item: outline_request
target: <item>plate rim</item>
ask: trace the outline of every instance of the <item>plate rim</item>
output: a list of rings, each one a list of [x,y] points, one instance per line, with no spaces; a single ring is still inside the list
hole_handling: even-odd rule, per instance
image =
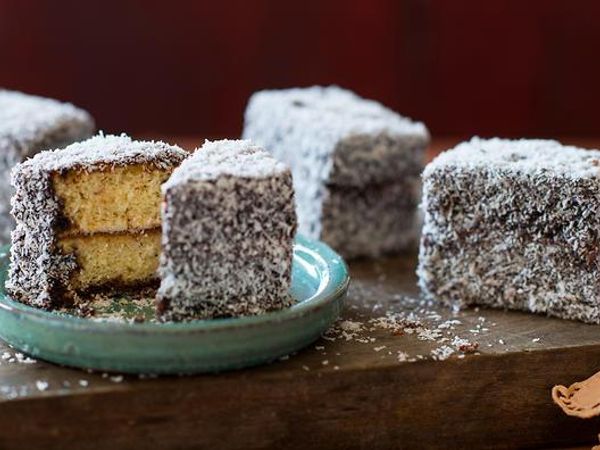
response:
[[[347,264],[343,258],[322,241],[297,234],[294,243],[294,247],[307,249],[318,256],[327,268],[330,276],[326,285],[311,298],[279,311],[270,312],[254,316],[214,319],[205,319],[182,322],[147,323],[102,321],[97,321],[52,311],[48,311],[21,303],[13,299],[6,292],[0,293],[0,308],[11,314],[16,313],[26,317],[30,321],[42,323],[46,326],[55,326],[60,328],[83,329],[89,333],[109,333],[117,331],[133,333],[205,332],[225,331],[235,328],[259,326],[271,322],[281,323],[293,320],[317,310],[346,292],[351,280]],[[8,250],[7,246],[1,250]]]

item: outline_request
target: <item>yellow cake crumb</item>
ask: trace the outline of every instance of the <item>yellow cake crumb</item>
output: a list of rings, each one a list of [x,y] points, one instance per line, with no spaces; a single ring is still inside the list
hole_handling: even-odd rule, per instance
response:
[[[121,232],[129,230],[140,230],[160,227],[160,186],[170,176],[171,170],[161,170],[139,164],[90,172],[72,170],[64,174],[54,174],[52,178],[53,189],[62,203],[62,211],[69,224],[65,231],[69,233]]]
[[[71,286],[78,291],[83,291],[94,286],[107,285],[135,285],[151,281],[157,277],[156,272],[159,260],[161,241],[161,229],[154,229],[141,233],[96,234],[92,235],[66,236],[59,239],[58,244],[63,252],[67,254],[74,254],[79,268],[71,275]]]

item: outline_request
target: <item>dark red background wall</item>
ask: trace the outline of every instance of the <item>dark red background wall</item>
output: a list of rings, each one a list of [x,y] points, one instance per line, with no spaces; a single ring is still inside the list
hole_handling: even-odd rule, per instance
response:
[[[71,100],[89,109],[96,116],[99,126],[108,131],[219,136],[240,134],[243,107],[250,93],[259,88],[337,83],[384,102],[402,113],[425,121],[434,134],[529,136],[600,135],[598,115],[600,97],[600,2],[595,0],[318,0],[178,1],[107,0],[103,1],[0,0],[0,86]]]

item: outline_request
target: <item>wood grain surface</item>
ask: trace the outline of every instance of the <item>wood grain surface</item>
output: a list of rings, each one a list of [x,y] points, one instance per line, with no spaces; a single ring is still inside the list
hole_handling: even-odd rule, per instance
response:
[[[594,442],[600,429],[599,419],[585,421],[565,416],[550,400],[550,390],[554,383],[569,383],[584,378],[600,368],[600,331],[594,326],[519,313],[473,309],[457,314],[415,301],[414,254],[373,262],[357,262],[350,266],[354,278],[344,319],[354,324],[367,324],[391,311],[400,313],[412,311],[432,328],[448,319],[460,321],[450,333],[480,344],[478,354],[455,353],[443,361],[432,360],[432,351],[441,346],[436,340],[420,340],[416,334],[399,335],[383,329],[366,330],[356,338],[324,340],[286,360],[253,369],[213,375],[155,378],[94,374],[39,362],[31,363],[0,361],[0,448],[106,448],[139,448],[142,442],[150,448],[470,448],[556,447]],[[424,359],[400,362],[398,352]]]
[[[0,343],[0,448],[179,448],[339,448],[560,448],[594,444],[600,431],[600,419],[581,420],[564,415],[551,401],[550,390],[554,384],[571,384],[600,370],[600,327],[515,312],[479,309],[455,312],[419,301],[414,272],[417,256],[413,253],[374,261],[357,261],[350,264],[353,279],[343,320],[327,336],[301,352],[267,366],[227,373],[184,377],[120,376],[60,367],[40,361],[32,362]],[[478,345],[477,352],[462,352],[450,345],[455,336]],[[400,328],[383,327],[390,314],[407,320]],[[432,151],[449,146],[454,140],[438,141]],[[189,148],[202,140],[176,140]],[[440,349],[449,345],[453,352],[443,359]],[[416,321],[422,323],[420,333],[410,331]],[[427,329],[438,336],[429,339]]]

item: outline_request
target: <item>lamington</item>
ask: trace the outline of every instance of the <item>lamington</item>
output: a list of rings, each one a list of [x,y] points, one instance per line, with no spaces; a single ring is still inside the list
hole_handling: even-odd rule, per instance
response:
[[[600,228],[600,151],[585,150],[549,140],[512,140],[475,138],[441,154],[426,167],[423,176],[423,199],[424,221],[418,268],[419,284],[425,296],[456,308],[476,304],[531,312],[592,323],[600,323],[600,249],[598,245]]]
[[[420,176],[423,167],[424,151],[429,141],[428,131],[422,123],[412,121],[373,101],[364,99],[349,91],[335,86],[259,91],[250,98],[245,114],[244,137],[254,140],[290,166],[293,173],[300,233],[325,241],[347,258],[363,256],[372,257],[405,249],[418,242],[420,221],[417,212],[421,189]]]
[[[12,189],[10,185],[10,171],[18,163],[42,150],[60,148],[74,142],[88,138],[93,134],[95,128],[93,119],[87,112],[68,103],[63,103],[50,99],[29,95],[14,91],[0,89],[0,242],[7,243],[10,239],[10,231],[14,228],[14,223],[10,214],[10,198],[12,194]]]
[[[291,269],[296,222],[291,171],[258,146],[247,140],[222,140],[212,142],[208,141],[179,167],[162,187],[162,249],[159,271],[161,282],[157,297],[159,319],[173,321],[254,315],[283,308],[294,303],[288,292],[291,281]]]
[[[12,296],[29,305],[50,309],[72,303],[86,293],[113,289],[132,288],[154,283],[158,285],[157,271],[160,249],[161,224],[160,211],[160,186],[188,154],[180,148],[160,142],[135,141],[125,135],[117,136],[101,134],[83,142],[73,144],[61,150],[44,151],[13,168],[12,179],[15,193],[11,201],[16,227],[12,234],[11,259],[6,289]]]

